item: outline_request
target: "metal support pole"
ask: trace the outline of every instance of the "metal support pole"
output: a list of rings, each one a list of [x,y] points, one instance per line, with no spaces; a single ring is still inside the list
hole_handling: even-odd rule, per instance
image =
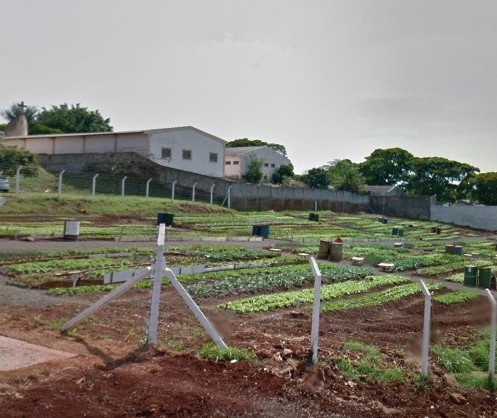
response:
[[[149,196],[149,193],[150,183],[152,180],[153,179],[148,179],[148,181],[146,183],[146,192],[145,196],[148,200]]]
[[[121,199],[124,199],[125,193],[125,182],[127,178],[127,176],[126,176],[122,178],[121,183]]]
[[[316,365],[318,358],[318,348],[319,332],[320,312],[321,292],[321,288],[322,276],[319,268],[314,258],[310,257],[309,259],[315,280],[314,287],[314,299],[312,319],[311,336],[311,343],[312,363]]]
[[[429,359],[430,339],[431,312],[431,302],[432,296],[430,292],[425,284],[423,280],[419,280],[420,287],[425,297],[424,310],[424,316],[423,331],[422,344],[421,367],[421,374],[422,378],[428,378]]]
[[[100,309],[106,304],[112,300],[119,296],[128,290],[138,282],[144,278],[149,277],[151,268],[147,267],[141,271],[136,274],[133,278],[129,279],[124,283],[106,295],[101,299],[90,306],[73,318],[62,325],[60,331],[64,332],[74,327],[88,317]]]
[[[65,172],[65,170],[62,170],[59,175],[58,180],[58,197],[60,198],[62,194],[62,181],[63,175]]]
[[[213,205],[213,196],[215,184],[212,184],[210,188],[210,204]]]
[[[487,297],[490,301],[491,305],[491,332],[490,339],[489,362],[489,377],[492,387],[495,383],[495,362],[496,340],[496,326],[497,306],[496,301],[493,295],[489,289],[485,289]]]
[[[20,173],[23,167],[21,164],[16,170],[16,180],[15,191],[15,195],[18,196],[20,192]]]
[[[175,199],[175,188],[177,181],[176,179],[172,184],[171,200],[174,201]]]
[[[231,208],[231,190],[233,186],[229,186],[228,188],[227,203],[227,207],[230,208]]]
[[[157,344],[157,337],[159,316],[160,296],[162,280],[166,266],[164,255],[165,229],[165,224],[161,223],[159,226],[156,254],[153,270],[152,279],[153,279],[151,304],[150,309],[149,328],[147,340],[147,344],[154,346]]]
[[[195,182],[192,187],[192,202],[195,202],[195,194],[197,183],[198,182]]]
[[[95,198],[96,192],[96,180],[99,175],[98,173],[94,175],[92,179],[92,198]]]
[[[196,304],[188,293],[177,279],[173,271],[166,267],[165,272],[166,276],[186,303],[196,318],[204,329],[219,348],[228,348],[217,331],[200,309]]]
[[[314,211],[317,211],[317,207],[318,203],[317,201],[314,201]]]

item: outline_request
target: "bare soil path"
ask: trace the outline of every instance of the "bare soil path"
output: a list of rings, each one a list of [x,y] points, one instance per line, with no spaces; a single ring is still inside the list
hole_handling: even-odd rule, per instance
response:
[[[43,290],[38,290],[23,288],[6,284],[8,279],[4,276],[0,275],[0,306],[23,306],[44,307],[50,305],[67,303],[88,304],[86,300],[74,297],[69,298],[67,297],[50,296]]]

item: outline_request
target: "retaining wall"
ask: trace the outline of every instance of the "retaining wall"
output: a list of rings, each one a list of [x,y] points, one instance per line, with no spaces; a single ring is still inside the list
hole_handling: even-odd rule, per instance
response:
[[[161,183],[169,185],[175,181],[178,189],[189,189],[197,182],[196,188],[199,196],[206,196],[213,184],[215,201],[224,201],[231,186],[231,207],[240,210],[313,210],[316,204],[318,210],[331,210],[339,212],[356,212],[369,210],[369,196],[337,191],[305,188],[288,188],[265,186],[214,178],[181,170],[161,166],[148,159],[133,153],[122,153],[117,155],[109,154],[73,154],[37,155],[38,161],[44,168],[55,171],[60,171],[64,169],[68,172],[87,172],[100,173],[109,172],[110,165],[125,164],[126,170],[123,174],[146,178],[158,179]]]
[[[431,219],[434,220],[447,223],[452,223],[456,225],[465,226],[492,231],[497,231],[497,206],[464,206],[454,205],[450,206],[434,205],[431,208]]]
[[[432,196],[370,196],[370,204],[371,212],[383,215],[415,219],[422,219],[429,220],[431,217],[431,206],[436,203],[436,197]]]

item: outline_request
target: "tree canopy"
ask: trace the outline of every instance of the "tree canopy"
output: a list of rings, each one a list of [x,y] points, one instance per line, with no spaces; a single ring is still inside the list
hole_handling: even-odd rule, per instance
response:
[[[12,176],[16,174],[16,170],[19,166],[23,165],[23,175],[36,175],[38,168],[35,157],[30,151],[14,146],[6,146],[0,145],[0,171],[7,176]]]
[[[440,157],[427,157],[423,158],[415,157],[413,161],[412,171],[406,184],[406,188],[415,195],[432,195],[436,194],[438,199],[442,202],[451,203],[464,196],[463,190],[464,180],[469,176],[479,171],[477,167],[472,166],[468,164],[455,161]]]
[[[342,160],[335,160],[329,163],[327,167],[328,175],[330,182],[334,189],[341,191],[349,191],[357,193],[363,192],[365,187],[365,180],[359,169],[358,165],[347,159]]]
[[[359,166],[360,171],[364,177],[367,184],[374,185],[394,185],[405,181],[408,174],[411,171],[414,157],[411,153],[400,148],[390,148],[386,149],[376,149]]]
[[[1,116],[9,122],[20,114],[24,113],[28,123],[28,134],[32,135],[41,134],[80,133],[99,132],[112,132],[113,128],[110,124],[110,119],[102,116],[98,110],[91,110],[78,104],[74,105],[69,105],[65,103],[58,106],[53,106],[49,109],[42,107],[41,112],[37,106],[25,106],[21,103],[15,103],[1,112]]]
[[[293,165],[291,163],[287,164],[284,164],[279,167],[275,171],[272,176],[272,182],[275,184],[282,184],[285,179],[286,178],[290,178],[294,177],[294,169]]]
[[[485,205],[497,205],[497,172],[486,172],[488,173],[474,174],[467,177],[462,184],[468,192],[471,199]]]
[[[311,188],[316,188],[327,189],[330,184],[330,180],[327,169],[322,167],[318,167],[310,169],[306,174],[301,176],[301,180]]]
[[[76,133],[99,132],[112,132],[113,128],[110,124],[110,119],[102,116],[98,110],[92,111],[85,107],[81,107],[80,104],[72,105],[65,104],[58,106],[53,106],[49,109],[43,108],[36,119],[39,124],[55,129],[57,129],[64,133]]]
[[[265,141],[259,140],[251,140],[247,138],[239,138],[241,139],[236,139],[227,143],[225,146],[229,148],[240,147],[267,146],[273,149],[286,157],[287,153],[285,146],[280,144],[274,143],[270,143]]]

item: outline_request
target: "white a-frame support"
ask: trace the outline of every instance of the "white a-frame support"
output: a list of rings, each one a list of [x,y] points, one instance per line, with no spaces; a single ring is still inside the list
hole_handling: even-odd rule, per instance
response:
[[[106,304],[128,290],[141,280],[148,277],[152,276],[153,281],[148,334],[147,341],[147,345],[156,345],[160,306],[160,295],[162,278],[166,276],[205,330],[217,346],[221,348],[228,348],[217,331],[200,309],[177,279],[174,273],[170,269],[166,267],[166,262],[164,256],[165,228],[165,224],[160,224],[157,242],[157,247],[155,260],[152,267],[148,267],[138,272],[131,278],[98,301],[93,304],[70,320],[62,325],[60,331],[64,332],[72,328],[100,309]]]

